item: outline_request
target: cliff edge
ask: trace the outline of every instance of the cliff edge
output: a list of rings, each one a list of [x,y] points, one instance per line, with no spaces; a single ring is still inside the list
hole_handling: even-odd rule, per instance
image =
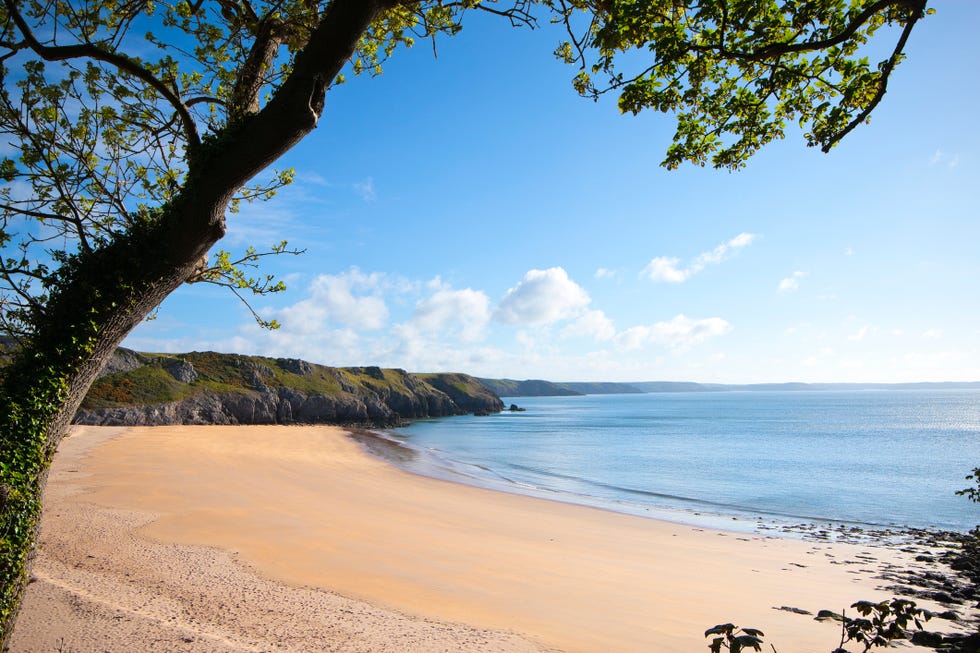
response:
[[[473,413],[486,414],[504,409],[500,398],[476,379],[464,374],[411,374],[403,370],[372,367],[333,368],[300,360],[202,352],[182,354],[146,354],[119,348],[91,388],[75,418],[75,423],[91,425],[241,424],[327,424],[391,426],[413,419]]]

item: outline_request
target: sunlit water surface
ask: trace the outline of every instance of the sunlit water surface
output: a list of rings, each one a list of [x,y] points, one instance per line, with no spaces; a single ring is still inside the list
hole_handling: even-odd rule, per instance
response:
[[[963,477],[980,464],[980,390],[683,393],[504,399],[526,408],[526,412],[423,420],[390,434],[419,453],[401,464],[411,471],[516,492],[688,522],[824,521],[864,526],[925,527],[965,531],[980,523],[980,507],[954,492],[969,485]]]

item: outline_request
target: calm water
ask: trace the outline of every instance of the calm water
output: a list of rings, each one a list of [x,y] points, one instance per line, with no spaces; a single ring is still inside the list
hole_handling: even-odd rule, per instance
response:
[[[504,399],[526,408],[527,412],[480,417],[469,416],[421,421],[392,434],[420,453],[404,466],[419,473],[451,478],[502,489],[685,521],[715,520],[778,521],[822,520],[863,525],[923,527],[966,530],[980,523],[980,507],[953,493],[967,485],[964,476],[980,463],[980,390],[952,391],[757,392],[658,394]]]

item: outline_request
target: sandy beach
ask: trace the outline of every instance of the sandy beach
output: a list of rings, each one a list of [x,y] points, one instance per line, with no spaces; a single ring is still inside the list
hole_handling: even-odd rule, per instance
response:
[[[228,427],[77,428],[58,450],[47,490],[41,550],[12,642],[13,651],[450,651],[683,652],[707,650],[704,629],[726,621],[761,629],[781,653],[826,653],[838,645],[839,628],[781,608],[842,610],[858,599],[890,598],[878,576],[888,565],[916,566],[911,551],[720,532],[454,484],[409,474],[367,454],[338,427]]]

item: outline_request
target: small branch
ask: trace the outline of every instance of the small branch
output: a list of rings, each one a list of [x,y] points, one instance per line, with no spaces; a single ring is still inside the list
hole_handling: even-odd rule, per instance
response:
[[[577,52],[577,56],[576,60],[580,62],[580,69],[585,70],[586,66],[586,54],[583,44],[588,31],[581,39],[577,38],[570,22],[571,9],[567,5],[565,0],[560,0],[562,20],[565,30],[571,42],[574,46]]]
[[[198,104],[204,104],[202,103],[221,105],[219,106],[227,107],[227,102],[224,100],[219,98],[208,96],[201,96],[199,97],[191,98],[184,103],[188,108]]]
[[[43,305],[35,298],[21,288],[10,275],[15,274],[36,278],[43,281],[40,276],[33,274],[28,270],[10,270],[0,261],[0,277],[6,281],[7,287],[19,296],[26,306],[35,311],[39,312],[43,311]]]
[[[781,55],[823,50],[845,42],[857,32],[871,16],[890,6],[903,5],[918,9],[920,14],[925,5],[925,0],[878,0],[859,14],[839,33],[829,38],[813,41],[807,41],[799,43],[787,42],[769,44],[751,52],[745,52],[729,50],[723,46],[723,40],[719,45],[689,46],[690,51],[716,55],[735,60],[754,62]],[[913,24],[919,18],[917,13],[911,20]]]
[[[238,70],[236,83],[233,88],[230,110],[236,119],[259,112],[260,106],[259,99],[264,80],[263,75],[270,69],[287,30],[284,24],[281,20],[270,15],[259,21],[254,30],[255,41]]]
[[[921,10],[925,5],[925,0],[878,0],[863,11],[836,36],[826,39],[795,44],[773,44],[755,52],[755,58],[762,58],[776,54],[787,54],[797,52],[805,52],[825,49],[842,43],[855,34],[870,17],[889,6],[898,5],[903,5]],[[918,14],[910,20],[911,25],[917,20]]]
[[[499,10],[491,8],[483,4],[475,5],[474,9],[495,15],[508,18],[512,27],[526,26],[533,30],[537,25],[537,19],[529,12],[527,1],[520,1],[512,8],[505,10]]]
[[[867,120],[870,115],[883,98],[886,92],[888,80],[893,69],[906,44],[913,27],[921,15],[916,13],[908,22],[891,56],[884,64],[881,69],[881,76],[875,96],[861,112],[839,133],[822,146],[821,150],[826,153],[859,125]]]
[[[36,218],[40,220],[52,220],[64,222],[71,222],[72,218],[65,216],[20,208],[14,205],[3,203],[5,204],[0,204],[0,211],[7,211],[30,217]]]
[[[89,58],[107,63],[146,83],[165,98],[172,106],[180,117],[184,132],[190,147],[194,148],[200,144],[200,139],[195,122],[184,103],[180,99],[166,84],[137,62],[123,55],[105,50],[91,43],[66,46],[47,46],[38,41],[25,20],[18,10],[15,0],[4,0],[8,12],[21,32],[31,50],[47,61],[63,61],[80,58]]]
[[[274,320],[266,320],[260,316],[250,303],[235,287],[227,286],[246,307],[250,312],[258,325],[263,328],[273,330],[278,328],[279,324]]]

